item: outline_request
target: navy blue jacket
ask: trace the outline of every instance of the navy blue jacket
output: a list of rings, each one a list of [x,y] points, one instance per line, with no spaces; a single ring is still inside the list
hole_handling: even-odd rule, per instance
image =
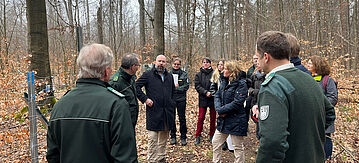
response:
[[[247,135],[248,123],[248,114],[244,107],[244,103],[247,96],[248,88],[247,90],[247,85],[245,79],[245,75],[244,77],[240,77],[231,82],[228,81],[228,78],[224,78],[219,89],[215,95],[215,110],[218,112],[219,116],[217,119],[217,130],[222,133],[234,135],[245,136]]]
[[[144,104],[148,97],[153,101],[152,107],[146,106],[146,129],[152,131],[165,131],[165,122],[168,130],[173,130],[175,120],[174,113],[175,102],[173,96],[175,88],[172,74],[171,74],[166,70],[163,72],[164,76],[164,81],[162,81],[161,77],[154,65],[153,68],[144,72],[140,78],[136,82],[136,86],[137,96],[139,100]],[[146,94],[142,91],[142,87],[145,87]]]
[[[301,64],[301,59],[298,57],[291,57],[290,60],[290,62],[294,64],[295,67],[304,72],[310,75],[311,75],[310,71]]]

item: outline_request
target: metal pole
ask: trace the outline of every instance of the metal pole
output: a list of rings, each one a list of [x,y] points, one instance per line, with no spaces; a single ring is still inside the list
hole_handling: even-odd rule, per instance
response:
[[[77,47],[77,51],[80,52],[80,51],[83,46],[83,41],[82,28],[81,26],[77,26],[76,29],[76,37]]]
[[[31,162],[34,163],[38,163],[38,153],[37,134],[36,115],[36,110],[35,112],[36,106],[35,99],[34,76],[34,72],[31,72],[31,75],[28,71],[27,73],[28,91],[29,96],[28,97],[29,105],[28,109],[29,113],[30,133],[30,139],[31,157]]]

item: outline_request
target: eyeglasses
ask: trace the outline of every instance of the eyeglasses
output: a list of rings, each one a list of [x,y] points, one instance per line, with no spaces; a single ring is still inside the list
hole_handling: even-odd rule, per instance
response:
[[[182,65],[180,64],[178,64],[174,63],[173,65],[178,66]]]

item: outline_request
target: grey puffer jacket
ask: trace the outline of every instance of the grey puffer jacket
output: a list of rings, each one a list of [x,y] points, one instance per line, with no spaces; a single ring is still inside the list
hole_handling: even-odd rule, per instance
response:
[[[338,100],[338,90],[336,86],[335,81],[329,76],[327,83],[326,91],[323,83],[324,75],[321,80],[316,82],[320,85],[320,86],[324,92],[325,96],[327,97],[329,102],[334,106],[335,106]],[[326,129],[325,133],[332,133],[336,130],[335,129],[334,123]]]

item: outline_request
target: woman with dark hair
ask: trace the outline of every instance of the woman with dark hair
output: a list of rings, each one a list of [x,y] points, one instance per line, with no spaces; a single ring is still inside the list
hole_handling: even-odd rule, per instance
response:
[[[308,69],[312,74],[313,78],[316,80],[319,85],[323,90],[325,95],[333,106],[335,106],[338,100],[338,92],[336,84],[332,77],[328,76],[330,75],[330,66],[328,62],[323,58],[318,56],[312,56],[309,61],[308,64]],[[326,159],[331,159],[333,145],[332,141],[330,137],[331,133],[334,133],[335,130],[334,123],[326,129],[325,134],[326,132],[325,147],[324,145],[325,151]]]
[[[219,115],[217,121],[217,127],[214,135],[212,144],[213,146],[213,162],[221,162],[222,158],[222,151],[220,148],[229,135],[231,137],[233,148],[234,146],[235,163],[241,162],[245,162],[244,152],[244,148],[243,144],[244,136],[247,136],[248,122],[248,116],[247,112],[244,107],[244,103],[248,92],[245,75],[242,75],[239,65],[236,61],[230,61],[225,63],[223,74],[223,79],[221,85],[219,89],[215,95],[215,109]]]
[[[202,61],[202,67],[200,68],[200,72],[196,73],[194,84],[195,82],[195,88],[199,95],[199,113],[197,125],[196,136],[195,145],[199,145],[201,140],[201,133],[203,129],[203,123],[205,119],[205,115],[208,107],[210,108],[210,130],[209,134],[210,136],[210,140],[211,142],[215,131],[215,127],[216,113],[214,107],[214,100],[213,96],[210,91],[210,87],[211,83],[210,80],[212,76],[213,72],[213,70],[211,66],[211,60],[208,58],[204,58]]]

